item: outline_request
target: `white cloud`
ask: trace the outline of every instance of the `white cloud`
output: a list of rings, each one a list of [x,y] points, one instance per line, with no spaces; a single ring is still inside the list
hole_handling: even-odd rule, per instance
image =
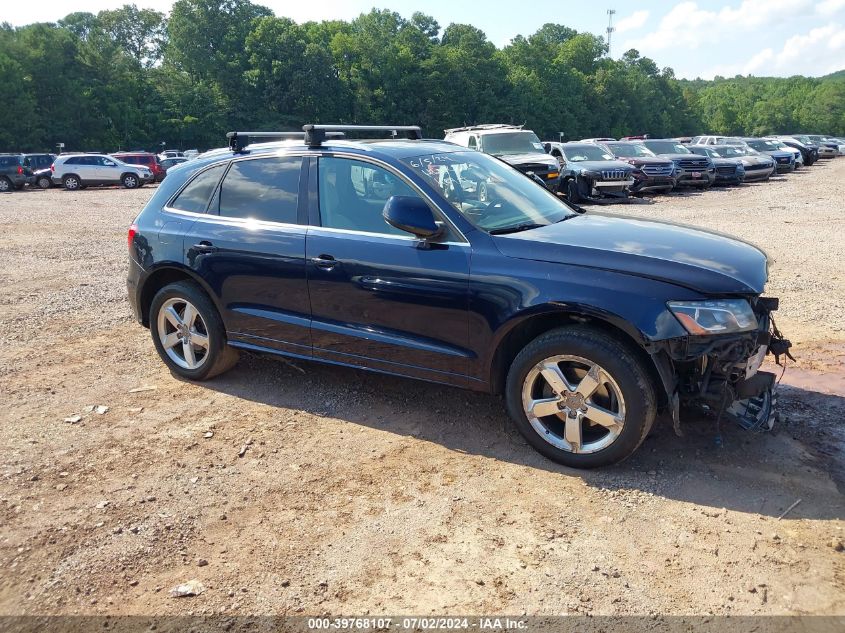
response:
[[[677,4],[662,18],[656,30],[641,38],[627,41],[623,49],[635,48],[646,53],[677,47],[688,49],[694,49],[704,45],[735,38],[737,33],[767,28],[805,15],[813,4],[812,0],[744,0],[735,7],[727,6],[718,11],[712,11],[700,8],[698,2],[688,1]],[[841,0],[826,0],[832,4]]]
[[[824,0],[817,5],[816,12],[821,15],[830,17],[845,9],[845,0]]]
[[[825,26],[812,29],[806,33],[793,36],[787,39],[779,51],[767,48],[759,52],[746,62],[739,64],[716,66],[701,74],[701,78],[710,79],[717,75],[728,77],[750,74],[762,76],[788,76],[798,74],[805,74],[808,68],[812,68],[815,75],[822,75],[842,69],[842,59],[845,59],[845,27],[837,23],[832,23]]]
[[[646,22],[649,16],[649,11],[645,10],[641,10],[623,18],[618,22],[615,28],[616,32],[621,33],[641,28]]]

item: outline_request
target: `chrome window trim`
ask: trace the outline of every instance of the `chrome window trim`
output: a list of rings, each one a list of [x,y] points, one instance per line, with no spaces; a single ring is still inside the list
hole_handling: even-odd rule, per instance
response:
[[[243,218],[234,218],[213,213],[180,210],[170,206],[186,187],[205,171],[223,164],[225,169],[214,191],[225,178],[232,163],[247,160],[288,157],[306,158],[311,157],[337,156],[371,163],[386,169],[398,177],[425,199],[433,210],[463,241],[434,242],[438,244],[454,246],[469,246],[470,242],[462,232],[440,209],[430,196],[393,166],[379,159],[350,152],[329,151],[324,153],[306,152],[288,153],[283,150],[277,153],[228,158],[224,161],[216,161],[200,169],[171,196],[162,208],[162,212],[196,218],[206,218],[221,224],[240,225],[252,224],[262,228],[293,228],[322,230],[337,233],[358,235],[415,242],[426,241],[412,235],[407,236],[302,224],[297,223],[293,224]],[[213,193],[210,200],[214,197]]]
[[[439,207],[435,202],[432,197],[411,181],[399,170],[393,166],[377,158],[347,152],[328,151],[318,154],[318,158],[325,157],[336,157],[349,158],[377,165],[392,173],[418,193],[428,204],[437,217],[446,223],[462,241],[458,242],[433,242],[440,244],[451,244],[470,243],[466,237]],[[391,235],[348,229],[335,229],[331,227],[318,226],[313,228],[326,229],[366,235]],[[318,212],[319,210],[319,159],[317,167],[318,173]],[[415,241],[420,241],[418,237],[410,236],[406,238]],[[402,238],[404,236],[393,236]]]

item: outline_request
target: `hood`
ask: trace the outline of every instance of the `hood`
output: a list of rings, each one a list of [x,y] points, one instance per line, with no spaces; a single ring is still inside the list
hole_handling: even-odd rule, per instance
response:
[[[720,157],[722,158],[709,157],[715,166],[733,166],[738,164],[742,164],[742,160],[739,158],[732,158]]]
[[[537,152],[537,153],[514,154],[494,155],[502,160],[514,166],[539,163],[550,166],[557,167],[558,163],[556,158],[546,153]]]
[[[659,280],[694,290],[706,295],[761,294],[767,279],[767,256],[753,245],[720,234],[668,223],[589,212],[551,225],[518,233],[495,236],[496,245],[504,255],[515,258],[559,263],[607,270]]]
[[[633,167],[625,161],[611,160],[609,161],[567,161],[567,167],[576,171],[585,170],[593,172],[600,172],[608,170],[623,170],[627,172],[633,171]]]
[[[672,161],[669,159],[661,157],[636,157],[624,158],[616,156],[617,160],[636,166],[649,165],[658,165],[663,166],[672,165]]]
[[[774,165],[774,160],[770,157],[766,155],[757,156],[751,155],[745,155],[747,156],[742,156],[740,160],[742,160],[744,165],[761,165],[761,164],[770,166]]]

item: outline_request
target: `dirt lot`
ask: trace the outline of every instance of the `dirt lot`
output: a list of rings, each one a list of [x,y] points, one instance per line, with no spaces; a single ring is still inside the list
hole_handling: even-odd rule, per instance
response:
[[[661,426],[629,462],[600,472],[575,472],[538,457],[512,428],[498,398],[345,369],[246,356],[234,371],[202,386],[178,381],[158,361],[147,331],[133,323],[125,297],[126,228],[153,190],[24,191],[0,196],[0,422],[5,436],[0,494],[0,614],[335,613],[845,614],[845,462],[845,271],[845,219],[842,202],[845,158],[765,184],[658,198],[654,202],[613,207],[615,212],[681,221],[737,234],[764,247],[773,257],[769,293],[782,297],[779,325],[795,342],[798,361],[783,377],[783,423],[775,434],[758,435],[727,427],[722,448],[716,448],[712,423],[690,424],[683,439]],[[205,592],[194,598],[170,598],[169,589],[192,578],[203,582]],[[85,412],[92,405],[108,406],[107,413]],[[777,517],[800,500],[783,520]]]

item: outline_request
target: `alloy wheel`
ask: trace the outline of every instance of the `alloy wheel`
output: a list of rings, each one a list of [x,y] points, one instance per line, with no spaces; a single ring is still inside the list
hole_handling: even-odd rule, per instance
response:
[[[7,192],[11,189],[9,181],[3,178],[0,178],[0,192]]]
[[[203,365],[208,357],[209,347],[209,339],[208,330],[204,320],[194,305],[185,299],[176,297],[166,300],[159,310],[157,321],[158,334],[163,348],[170,359],[180,367],[191,370],[197,369]]]
[[[522,398],[524,412],[529,422],[539,436],[558,449],[574,453],[594,453],[605,449],[615,442],[621,433],[625,422],[625,404],[621,389],[611,375],[598,364],[582,357],[569,355],[557,355],[537,363],[528,373],[523,383]]]

